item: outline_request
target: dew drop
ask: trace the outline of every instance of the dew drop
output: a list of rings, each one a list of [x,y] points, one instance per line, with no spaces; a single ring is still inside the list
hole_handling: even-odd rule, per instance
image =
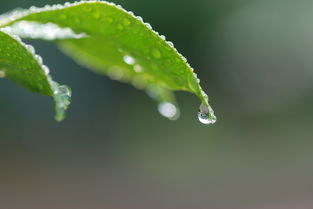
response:
[[[133,65],[135,63],[135,59],[132,57],[128,55],[125,55],[123,58],[124,62],[129,65]]]
[[[179,115],[179,111],[177,107],[173,104],[168,102],[163,102],[158,105],[158,110],[161,115],[170,119],[170,120],[174,120],[178,119]]]
[[[56,103],[56,115],[55,117],[57,121],[61,121],[63,120],[65,116],[65,112],[70,104],[71,102],[71,97],[72,93],[70,88],[68,86],[64,85],[59,85],[58,83],[54,82],[52,83],[54,91],[54,96]]]
[[[48,75],[50,72],[49,68],[45,65],[43,65],[41,66],[45,74]]]
[[[206,105],[202,103],[200,106],[198,116],[199,121],[204,124],[214,124],[216,121],[217,120],[215,115],[214,114],[213,109],[212,111],[211,107],[207,107]]]
[[[161,58],[161,52],[157,49],[153,49],[151,53],[152,53],[153,57],[157,58]]]
[[[70,97],[71,95],[71,91],[69,87],[65,85],[61,85],[60,87],[59,85],[59,91],[62,95],[62,96],[66,97]]]
[[[27,50],[31,53],[34,54],[35,54],[35,50],[34,47],[30,45],[26,45]]]
[[[174,48],[174,46],[173,42],[167,41],[167,44],[173,48]]]

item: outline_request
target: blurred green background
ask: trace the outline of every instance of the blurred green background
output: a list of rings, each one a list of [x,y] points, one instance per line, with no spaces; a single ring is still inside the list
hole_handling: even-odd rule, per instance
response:
[[[196,118],[199,102],[195,96],[182,92],[177,93],[182,115],[178,121],[169,121],[159,115],[155,103],[142,91],[137,90],[127,84],[116,82],[85,69],[63,55],[54,44],[38,41],[25,41],[33,44],[51,70],[55,80],[72,86],[73,102],[64,123],[56,123],[53,119],[53,103],[51,98],[31,93],[5,79],[0,80],[0,208],[11,209],[90,209],[185,209],[287,209],[295,208],[300,209],[313,208],[313,139],[312,119],[313,113],[313,0],[166,0],[155,1],[133,0],[116,0],[115,2],[139,15],[157,31],[165,35],[188,60],[196,70],[216,112],[219,121],[214,126],[204,126]],[[46,4],[64,3],[60,0],[1,0],[0,12],[4,13],[18,7],[27,8],[33,5],[40,7]]]

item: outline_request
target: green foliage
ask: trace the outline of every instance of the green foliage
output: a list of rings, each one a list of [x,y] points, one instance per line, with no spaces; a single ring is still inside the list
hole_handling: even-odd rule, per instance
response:
[[[49,70],[46,66],[42,65],[42,60],[40,56],[36,55],[32,46],[24,44],[21,41],[18,37],[13,37],[9,35],[2,30],[0,30],[0,65],[1,73],[2,77],[6,77],[28,89],[32,91],[51,96],[54,98],[56,107],[56,120],[60,121],[64,119],[65,111],[70,103],[70,99],[71,93],[68,87],[60,85],[53,81],[49,75]]]
[[[210,123],[214,123],[216,119],[212,110],[208,103],[208,98],[199,85],[199,80],[184,57],[178,53],[171,42],[167,42],[164,36],[161,36],[140,18],[111,3],[99,1],[85,2],[47,7],[41,9],[35,8],[28,10],[16,11],[6,15],[0,19],[0,23],[6,30],[23,38],[36,38],[55,41],[65,53],[81,64],[101,74],[107,75],[114,79],[133,84],[136,88],[146,89],[150,95],[160,103],[159,107],[160,113],[171,119],[176,119],[179,113],[174,96],[172,92],[178,90],[187,91],[198,96],[202,103],[200,117]],[[38,93],[53,96],[53,88],[49,77],[44,72],[41,65],[33,59],[32,63],[36,67],[30,71],[31,66],[26,59],[16,63],[8,57],[2,57],[0,62],[6,63],[8,59],[16,64],[11,66],[9,71],[5,65],[5,76]],[[24,47],[24,50],[7,51],[11,54],[19,53],[15,56],[22,56],[23,53],[32,56]],[[6,34],[7,39],[0,39],[0,45],[8,39],[21,45],[16,48],[23,49],[21,43],[15,41]],[[172,107],[172,111],[167,110]],[[28,68],[22,66],[30,66]]]

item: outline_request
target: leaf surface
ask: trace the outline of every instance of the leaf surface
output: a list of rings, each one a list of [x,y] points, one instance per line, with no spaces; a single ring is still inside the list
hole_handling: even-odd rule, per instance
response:
[[[39,93],[53,97],[55,101],[56,117],[55,115],[56,120],[60,121],[64,119],[65,111],[70,103],[71,92],[69,88],[65,86],[61,86],[57,83],[52,80],[49,74],[49,70],[46,66],[42,64],[42,58],[38,55],[36,55],[33,47],[29,45],[24,44],[18,37],[12,36],[2,29],[0,29],[0,76],[7,78],[34,92]]]
[[[214,123],[216,119],[213,111],[208,102],[208,98],[200,86],[199,81],[193,69],[187,62],[185,58],[176,50],[171,42],[166,41],[164,36],[161,36],[151,28],[149,24],[143,22],[142,19],[114,4],[102,1],[90,1],[70,4],[50,6],[42,8],[32,8],[28,10],[16,11],[4,17],[0,21],[0,25],[9,27],[12,32],[25,38],[39,38],[51,40],[55,39],[63,51],[79,63],[93,70],[98,73],[107,75],[114,79],[133,84],[136,88],[146,89],[150,95],[160,103],[159,108],[161,114],[171,119],[176,119],[179,112],[176,103],[173,91],[186,91],[194,94],[199,97],[202,103],[200,110],[199,116],[206,120],[210,123]],[[54,24],[60,27],[59,31],[66,30],[71,30],[78,38],[62,37],[62,32],[54,36],[49,34],[49,30],[42,30],[42,27],[47,27],[48,24]],[[169,110],[169,106],[164,104],[170,104],[175,105],[176,109]],[[33,28],[36,23],[38,27]],[[32,26],[32,30],[27,31]],[[42,32],[46,31],[46,35]]]

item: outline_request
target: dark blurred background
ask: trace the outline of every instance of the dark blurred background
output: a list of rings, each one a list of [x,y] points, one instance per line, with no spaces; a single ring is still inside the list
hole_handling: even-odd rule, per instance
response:
[[[73,87],[73,101],[66,120],[57,124],[53,119],[53,103],[51,98],[31,93],[3,78],[0,82],[0,208],[7,209],[148,209],[295,209],[313,209],[313,130],[312,126],[313,108],[313,0],[167,0],[155,1],[133,0],[116,0],[115,2],[141,16],[169,40],[174,42],[178,50],[187,57],[190,63],[196,70],[216,112],[219,121],[213,126],[205,126],[198,122],[196,117],[199,101],[195,96],[182,92],[177,93],[182,115],[178,121],[169,121],[158,114],[156,104],[143,91],[139,91],[128,85],[114,81],[85,69],[63,55],[54,44],[37,41],[25,41],[33,44],[51,70],[54,79]],[[27,8],[33,5],[40,7],[46,4],[64,3],[60,0],[0,0],[0,12],[4,13],[18,7]]]

